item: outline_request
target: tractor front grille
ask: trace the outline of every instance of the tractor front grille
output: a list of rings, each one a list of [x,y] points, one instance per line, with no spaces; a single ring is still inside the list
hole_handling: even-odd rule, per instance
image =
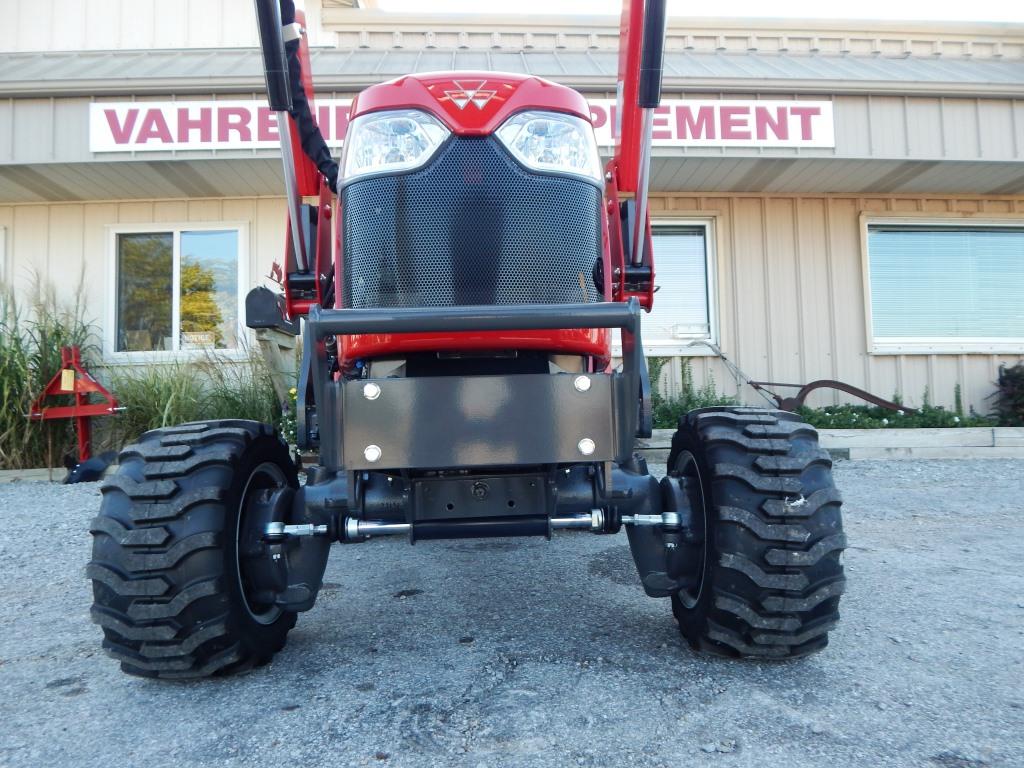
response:
[[[343,304],[352,308],[575,303],[601,300],[593,281],[593,268],[601,253],[601,192],[596,186],[570,177],[538,174],[525,171],[493,138],[452,137],[427,166],[417,172],[368,178],[351,183],[342,191],[343,235]]]

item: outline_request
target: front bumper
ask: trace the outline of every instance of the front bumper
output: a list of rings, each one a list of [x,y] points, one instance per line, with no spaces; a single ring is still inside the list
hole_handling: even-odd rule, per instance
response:
[[[629,460],[635,436],[650,435],[649,382],[642,350],[639,304],[634,299],[627,303],[447,307],[443,308],[310,310],[304,329],[304,363],[300,381],[298,411],[300,447],[319,447],[322,465],[331,469],[441,469]],[[622,331],[623,361],[622,371],[587,375],[589,389],[579,390],[574,374],[388,379],[373,381],[365,379],[335,380],[330,376],[326,342],[327,336],[424,332],[521,331],[579,328],[618,328]],[[367,384],[375,384],[379,392],[373,400],[366,395]]]

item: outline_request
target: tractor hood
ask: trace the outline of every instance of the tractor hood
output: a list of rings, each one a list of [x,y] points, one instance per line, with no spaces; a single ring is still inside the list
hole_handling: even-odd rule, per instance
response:
[[[462,71],[426,73],[405,76],[370,87],[361,92],[353,102],[350,113],[352,119],[364,114],[381,110],[416,109],[427,111],[445,124],[454,134],[464,136],[485,136],[491,134],[512,114],[525,110],[545,110],[570,114],[590,122],[590,112],[586,100],[574,90],[540,78],[507,73]]]

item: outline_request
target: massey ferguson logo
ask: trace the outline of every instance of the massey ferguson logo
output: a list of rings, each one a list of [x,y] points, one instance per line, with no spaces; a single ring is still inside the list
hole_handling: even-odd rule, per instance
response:
[[[494,90],[485,90],[486,81],[470,81],[466,82],[452,81],[457,90],[445,90],[444,94],[458,109],[463,110],[470,103],[474,104],[477,108],[482,110],[487,103],[498,93]]]

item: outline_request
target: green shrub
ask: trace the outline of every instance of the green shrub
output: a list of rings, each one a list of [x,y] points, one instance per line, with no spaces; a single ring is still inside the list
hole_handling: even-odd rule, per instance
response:
[[[83,362],[96,373],[100,357],[93,325],[84,319],[81,287],[69,304],[57,301],[55,289],[36,280],[25,306],[18,304],[10,287],[0,284],[0,470],[59,465],[65,454],[77,455],[77,446],[72,420],[32,421],[27,416],[33,399],[61,368],[61,347],[76,345],[82,350]],[[239,362],[211,356],[201,361],[141,366],[114,371],[110,387],[123,409],[117,416],[93,421],[93,452],[119,448],[148,430],[190,421],[239,417],[274,424],[281,419],[282,408],[272,386],[269,370],[259,355]],[[71,404],[70,396],[48,399],[48,405]]]
[[[81,348],[83,360],[88,365],[96,355],[93,326],[84,319],[81,285],[70,303],[59,302],[53,287],[35,279],[25,308],[19,305],[10,286],[0,284],[0,470],[59,465],[63,456],[76,450],[76,441],[70,420],[32,421],[27,416],[33,400],[61,368],[61,347],[76,345]],[[70,397],[48,399],[48,405],[70,404]]]
[[[954,409],[950,411],[941,406],[932,406],[928,389],[923,393],[921,409],[896,411],[869,405],[844,405],[815,408],[802,407],[798,412],[804,420],[818,428],[849,429],[914,428],[945,428],[994,426],[994,420],[979,415],[972,410],[965,415],[963,409],[959,384],[954,391]],[[894,402],[901,403],[899,395],[893,397]]]
[[[695,386],[689,360],[681,359],[681,382],[680,391],[677,396],[664,396],[660,390],[660,375],[669,358],[652,357],[647,359],[652,387],[652,409],[654,428],[661,429],[676,429],[681,416],[694,409],[713,406],[737,404],[737,399],[718,393],[714,379],[710,374],[704,385],[700,387]]]
[[[254,356],[239,362],[212,356],[204,360],[152,366],[128,370],[114,375],[112,388],[124,410],[112,423],[111,445],[119,446],[133,441],[145,431],[192,421],[220,419],[249,419],[272,424],[278,423],[281,417],[281,407],[273,388],[269,372],[262,358]]]
[[[197,367],[189,362],[138,367],[115,372],[112,377],[112,390],[123,410],[109,424],[112,431],[109,440],[115,448],[130,442],[146,431],[205,418],[205,396]]]
[[[995,397],[995,414],[1001,426],[1024,426],[1024,361],[1010,367],[1000,366]]]
[[[283,439],[290,445],[295,445],[297,438],[297,431],[298,427],[297,420],[297,387],[291,387],[288,393],[288,398],[286,402],[282,404],[281,415],[278,423],[279,431]]]
[[[206,419],[246,418],[275,425],[280,419],[282,407],[273,386],[270,370],[261,356],[251,356],[240,363],[227,363],[215,359],[207,361],[199,366],[207,380]]]

